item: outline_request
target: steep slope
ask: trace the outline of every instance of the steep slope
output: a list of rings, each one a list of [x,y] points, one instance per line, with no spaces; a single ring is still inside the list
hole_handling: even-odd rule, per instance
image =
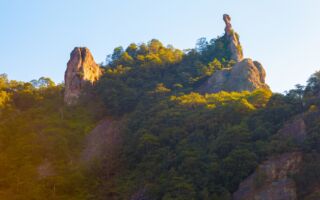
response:
[[[113,162],[119,157],[119,153],[121,148],[122,141],[121,134],[121,127],[123,127],[123,121],[117,121],[110,119],[106,118],[101,121],[86,137],[85,147],[82,153],[81,157],[81,161],[86,165],[92,165],[96,161],[103,159],[103,160],[108,159],[108,162]]]
[[[307,112],[293,117],[285,123],[281,129],[273,136],[274,140],[278,140],[280,145],[285,146],[287,142],[288,145],[296,144],[294,149],[290,148],[286,152],[269,158],[258,166],[256,170],[251,175],[241,182],[237,191],[233,195],[233,200],[271,200],[275,199],[284,200],[309,199],[319,199],[319,184],[315,181],[311,182],[305,181],[312,186],[301,185],[301,177],[305,177],[306,171],[307,169],[310,174],[314,173],[313,168],[306,169],[305,165],[309,162],[312,166],[317,166],[317,160],[320,158],[316,155],[314,160],[309,160],[305,158],[310,156],[310,152],[304,151],[297,151],[298,147],[306,145],[306,141],[310,136],[307,129],[307,120],[313,121],[320,116],[318,112]]]

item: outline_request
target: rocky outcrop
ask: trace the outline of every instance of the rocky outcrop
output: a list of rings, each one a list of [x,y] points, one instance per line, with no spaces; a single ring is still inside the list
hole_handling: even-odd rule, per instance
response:
[[[245,90],[252,91],[258,88],[263,88],[268,89],[269,87],[265,82],[265,78],[266,74],[264,69],[260,63],[256,61],[252,61],[251,59],[245,59],[240,62],[236,63],[233,67],[228,69],[224,69],[217,71],[208,79],[206,83],[201,86],[199,90],[202,93],[215,93],[221,91],[229,91],[227,92],[235,91],[240,92]]]
[[[243,53],[242,48],[240,43],[238,34],[233,30],[231,23],[231,18],[229,15],[225,14],[223,15],[223,19],[226,25],[225,30],[225,36],[226,36],[229,43],[228,47],[231,53],[231,59],[237,62],[241,61],[243,58]]]
[[[281,155],[277,156],[271,158],[259,165],[256,171],[240,184],[238,190],[234,193],[233,198],[235,200],[297,200],[296,186],[294,180],[289,176],[296,173],[299,171],[302,160],[302,153],[298,152],[292,152],[290,153],[285,153]]]
[[[215,71],[213,75],[199,88],[199,92],[204,93],[214,93],[222,91],[232,92],[233,91],[239,92],[247,90],[248,91],[252,91],[256,89],[261,88],[269,89],[269,86],[265,82],[266,73],[262,65],[258,62],[248,58],[243,60],[243,55],[242,48],[240,43],[238,34],[232,29],[231,21],[231,17],[226,14],[222,17],[226,25],[225,30],[225,37],[227,38],[229,51],[231,52],[231,59],[237,62],[235,64],[232,68],[225,68],[221,70]]]
[[[95,62],[93,57],[88,48],[82,47],[77,47],[70,53],[70,59],[67,64],[67,68],[65,72],[65,87],[64,100],[66,104],[71,105],[76,103],[78,99],[82,92],[83,88],[87,86],[87,85],[91,85],[100,78],[102,72],[99,66]]]

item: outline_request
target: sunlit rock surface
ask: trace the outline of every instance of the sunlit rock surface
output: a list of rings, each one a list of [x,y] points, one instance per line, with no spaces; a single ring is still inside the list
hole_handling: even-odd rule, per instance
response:
[[[261,64],[257,62],[250,59],[245,59],[240,62],[236,63],[232,68],[228,69],[223,69],[215,72],[200,88],[200,93],[215,93],[221,91],[229,91],[227,92],[235,91],[239,92],[247,90],[248,91],[252,91],[256,89],[261,88],[269,89],[269,86],[265,82],[265,78],[266,74],[264,69]]]
[[[77,47],[70,53],[70,59],[67,64],[67,68],[65,72],[65,87],[64,100],[66,104],[71,105],[76,103],[81,93],[83,88],[87,85],[91,85],[100,78],[102,72],[100,68],[96,63],[91,53],[88,48],[82,47]]]
[[[229,15],[225,14],[223,15],[223,19],[226,25],[225,30],[225,34],[229,42],[229,43],[228,47],[231,53],[231,59],[238,62],[242,60],[243,58],[243,53],[241,45],[239,40],[239,36],[237,34],[233,29],[231,23],[231,18]]]
[[[296,185],[291,176],[299,171],[302,160],[302,153],[298,152],[293,152],[291,153],[286,153],[270,158],[266,161],[259,165],[256,171],[241,183],[237,191],[234,193],[233,198],[235,200],[297,200]]]

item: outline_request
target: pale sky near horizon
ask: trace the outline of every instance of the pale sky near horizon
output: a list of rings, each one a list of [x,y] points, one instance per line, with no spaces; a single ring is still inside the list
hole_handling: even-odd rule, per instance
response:
[[[194,48],[196,41],[201,37],[214,38],[224,33],[224,26],[221,16],[225,13],[231,14],[234,30],[239,33],[245,56],[261,62],[267,73],[267,82],[275,92],[281,92],[293,88],[295,84],[304,84],[311,74],[320,69],[319,59],[320,55],[320,0],[230,0],[226,1],[208,0],[163,0],[159,1],[143,0],[32,0],[0,0],[0,73],[7,73],[10,79],[28,81],[44,76],[52,78],[56,82],[62,82],[66,66],[71,50],[76,46],[85,46],[90,49],[97,63],[103,62],[108,54],[111,54],[114,48],[121,45],[125,47],[131,43],[147,42],[154,38],[158,39],[166,45],[171,44],[175,47],[181,49]]]

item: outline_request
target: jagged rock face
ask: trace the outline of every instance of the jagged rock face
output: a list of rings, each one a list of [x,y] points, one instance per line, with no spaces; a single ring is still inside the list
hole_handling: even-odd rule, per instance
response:
[[[231,23],[231,18],[229,15],[225,14],[223,15],[223,19],[226,25],[225,30],[225,35],[227,38],[229,42],[229,43],[228,47],[231,53],[231,59],[238,62],[242,60],[243,58],[243,53],[242,48],[240,43],[239,38],[235,31],[233,29]]]
[[[259,165],[258,169],[256,171],[240,184],[239,189],[234,193],[233,198],[235,200],[297,200],[296,187],[294,180],[289,175],[294,174],[299,171],[302,160],[302,153],[298,152],[293,152],[291,153],[285,153],[279,156],[273,157]]]
[[[71,105],[76,103],[81,93],[83,88],[87,85],[91,85],[100,78],[102,72],[99,66],[95,62],[93,57],[88,48],[82,47],[77,47],[70,53],[70,59],[67,64],[67,68],[65,72],[65,89],[64,100],[66,104]]]
[[[256,89],[261,88],[269,89],[269,86],[265,82],[265,78],[266,74],[264,69],[261,64],[257,62],[250,59],[245,59],[240,62],[236,63],[233,67],[229,69],[225,69],[217,71],[209,78],[207,82],[203,85],[199,89],[201,93],[215,93],[221,91],[229,91],[227,92],[235,91],[239,92],[247,90],[248,91],[252,91]]]

